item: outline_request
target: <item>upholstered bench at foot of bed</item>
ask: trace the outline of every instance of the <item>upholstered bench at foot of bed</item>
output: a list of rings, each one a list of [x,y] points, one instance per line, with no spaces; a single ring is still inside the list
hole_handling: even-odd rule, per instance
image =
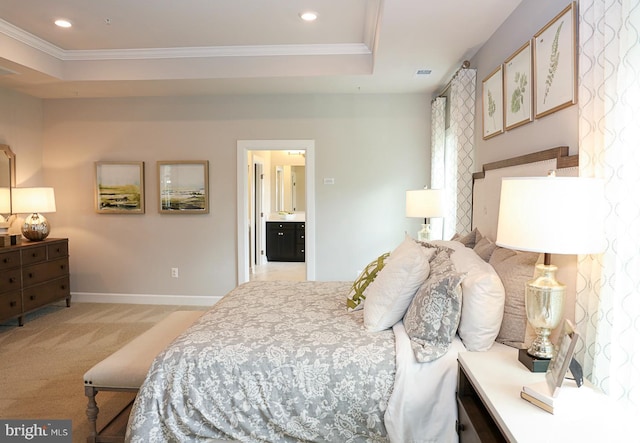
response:
[[[177,311],[170,314],[158,323],[94,366],[84,374],[85,395],[88,397],[87,416],[89,422],[90,434],[86,440],[91,443],[98,442],[113,442],[123,440],[124,435],[112,436],[104,436],[100,435],[115,419],[121,416],[122,412],[98,432],[96,424],[99,410],[95,398],[98,391],[116,391],[136,393],[142,384],[155,357],[169,344],[197,320],[204,313],[201,311]]]

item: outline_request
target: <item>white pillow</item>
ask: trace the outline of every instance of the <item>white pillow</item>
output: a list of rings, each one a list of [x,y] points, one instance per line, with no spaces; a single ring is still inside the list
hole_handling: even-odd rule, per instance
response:
[[[373,332],[381,331],[389,328],[402,319],[417,290],[429,275],[429,258],[434,254],[435,249],[423,247],[407,236],[403,242],[391,253],[384,267],[378,273],[374,281],[369,284],[364,292],[366,299],[364,306],[364,324],[366,329]]]
[[[467,273],[462,282],[462,309],[458,333],[468,351],[485,351],[489,350],[498,336],[503,318],[505,301],[505,290],[501,280],[494,268],[480,257],[473,249],[467,248],[455,241],[443,242],[438,241],[433,243],[449,247],[455,250],[450,257],[458,272]]]

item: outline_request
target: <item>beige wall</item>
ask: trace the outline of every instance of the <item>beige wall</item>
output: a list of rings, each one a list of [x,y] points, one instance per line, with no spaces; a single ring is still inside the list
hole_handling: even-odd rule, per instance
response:
[[[236,141],[256,139],[314,139],[316,148],[316,275],[319,280],[351,280],[362,267],[380,253],[392,249],[402,240],[405,231],[417,231],[420,222],[404,217],[404,190],[423,186],[428,181],[429,98],[421,95],[348,95],[288,96],[233,96],[211,97],[53,100],[44,101],[43,145],[45,181],[56,189],[58,211],[49,217],[53,225],[52,235],[70,237],[72,291],[81,293],[221,296],[236,285]],[[161,215],[157,213],[156,160],[210,160],[210,215]],[[144,161],[146,165],[146,215],[101,215],[94,213],[94,160]],[[171,267],[179,267],[180,279],[170,278]],[[335,178],[335,185],[323,185],[323,178]]]
[[[505,22],[479,51],[471,61],[471,66],[478,69],[477,77],[478,81],[475,128],[476,150],[475,171],[481,171],[482,164],[559,146],[568,146],[570,155],[578,154],[578,106],[574,105],[486,140],[482,140],[482,80],[516,51],[570,3],[554,0],[524,0]],[[565,302],[565,317],[573,319],[574,315],[576,276],[576,256],[568,255],[561,256],[557,255],[552,257],[552,262],[559,266],[558,279],[567,285],[567,296]]]
[[[42,135],[43,113],[43,105],[41,100],[8,90],[0,88],[0,144],[8,144],[16,155],[16,182],[17,186],[35,186],[42,185],[42,156],[43,140]]]
[[[568,146],[571,154],[578,154],[578,107],[574,105],[486,140],[482,140],[482,81],[525,43],[547,23],[568,5],[570,1],[560,2],[553,0],[524,0],[514,12],[479,51],[471,61],[471,66],[477,68],[477,86],[475,133],[476,141],[476,159],[475,168],[478,172],[484,163],[490,162],[558,146]]]

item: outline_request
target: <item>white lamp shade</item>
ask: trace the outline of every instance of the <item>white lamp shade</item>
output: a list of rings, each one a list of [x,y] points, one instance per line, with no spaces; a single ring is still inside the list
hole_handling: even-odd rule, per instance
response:
[[[406,191],[406,217],[413,217],[428,218],[435,217],[442,217],[445,215],[444,194],[443,190],[427,189],[423,189],[419,190],[412,190]]]
[[[54,189],[50,187],[33,187],[29,188],[12,188],[12,211],[14,214],[29,213],[49,213],[56,212]]]
[[[525,251],[559,254],[585,254],[602,252],[605,246],[604,229],[604,184],[602,180],[592,178],[572,177],[536,177],[528,178],[503,178],[501,191],[496,243],[500,246]]]

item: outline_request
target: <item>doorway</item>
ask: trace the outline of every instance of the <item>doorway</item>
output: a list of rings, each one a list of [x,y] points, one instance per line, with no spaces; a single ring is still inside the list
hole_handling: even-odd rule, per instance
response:
[[[263,155],[259,151],[296,151],[304,153],[305,161],[305,171],[302,178],[298,177],[298,180],[304,180],[304,186],[299,186],[302,195],[298,195],[296,201],[304,201],[305,215],[305,235],[304,243],[305,255],[304,270],[306,280],[315,280],[315,192],[314,181],[315,157],[314,152],[315,140],[238,140],[237,145],[237,170],[238,234],[237,238],[238,248],[237,279],[240,284],[251,280],[252,263],[259,263],[262,259],[266,260],[260,252],[264,250],[260,238],[264,238],[264,234],[259,235],[258,230],[262,228],[264,219],[259,218],[264,215],[263,207],[258,210],[260,195],[267,186],[262,183],[256,183],[265,171],[258,173],[260,161],[255,161],[256,157],[260,159]]]

